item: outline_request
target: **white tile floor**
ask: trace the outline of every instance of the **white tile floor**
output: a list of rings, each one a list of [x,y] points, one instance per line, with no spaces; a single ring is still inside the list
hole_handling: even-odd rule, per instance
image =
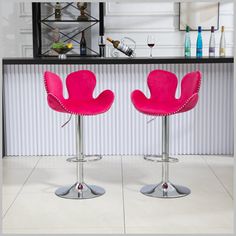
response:
[[[144,184],[150,184],[159,182],[161,174],[161,165],[143,160],[141,157],[104,157],[101,161],[85,164],[85,177],[88,183],[100,185],[106,189],[106,194],[99,198],[81,201],[62,199],[55,196],[54,192],[57,187],[70,183],[74,183],[75,173],[74,164],[66,162],[63,157],[8,157],[3,159],[3,232],[28,234],[39,233],[99,233],[103,234],[108,233],[191,233],[233,233],[233,158],[220,156],[185,156],[180,158],[180,163],[171,164],[171,179],[173,183],[187,185],[193,191],[188,197],[176,199],[159,199],[147,197],[138,192]]]

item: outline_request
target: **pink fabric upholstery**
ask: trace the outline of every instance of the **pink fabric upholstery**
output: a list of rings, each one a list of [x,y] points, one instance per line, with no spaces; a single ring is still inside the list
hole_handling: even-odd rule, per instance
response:
[[[201,78],[201,73],[198,71],[192,72],[185,75],[181,82],[181,95],[179,99],[175,99],[175,95],[178,82],[176,75],[170,72],[162,70],[155,70],[149,73],[147,82],[152,97],[148,98],[139,90],[132,91],[131,98],[132,102],[137,110],[145,114],[157,116],[164,116],[171,115],[176,113],[185,112],[192,109],[197,104],[198,98],[198,93],[200,88]]]
[[[44,78],[46,90],[48,95],[47,98],[49,106],[54,110],[60,112],[64,112],[79,115],[95,115],[103,113],[109,110],[114,100],[114,95],[112,91],[108,90],[103,91],[97,98],[93,98],[93,92],[95,88],[96,84],[96,79],[95,75],[91,71],[85,70],[81,70],[72,73],[67,76],[66,81],[66,85],[68,92],[69,97],[66,100],[63,96],[63,87],[62,82],[59,76],[54,73],[48,71],[44,73]]]

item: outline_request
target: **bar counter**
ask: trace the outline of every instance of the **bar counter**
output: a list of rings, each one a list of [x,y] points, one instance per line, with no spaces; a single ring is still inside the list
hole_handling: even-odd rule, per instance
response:
[[[88,57],[69,57],[63,60],[56,57],[44,57],[40,58],[7,58],[3,59],[3,64],[59,64],[188,64],[195,63],[193,64],[206,63],[233,63],[234,61],[233,57],[219,57],[211,58],[207,57],[199,58],[194,57],[188,58],[182,57],[162,58],[164,57],[158,58],[154,57],[154,58],[145,57],[139,58],[127,58],[129,57],[121,58],[110,58]]]
[[[149,97],[149,92],[146,80],[150,71],[156,69],[168,70],[176,74],[179,80],[176,96],[180,95],[180,81],[186,73],[199,69],[203,74],[198,104],[192,111],[172,116],[170,120],[170,155],[189,154],[218,154],[233,155],[233,58],[185,58],[181,57],[163,58],[70,58],[63,60],[56,58],[7,58],[3,59],[4,74],[3,81],[5,155],[75,155],[75,128],[73,120],[62,129],[61,125],[69,118],[67,114],[54,112],[47,105],[43,74],[47,70],[57,73],[62,79],[64,96],[68,97],[65,82],[66,76],[70,73],[77,70],[86,69],[93,71],[96,75],[97,83],[94,93],[95,98],[103,89],[111,89],[115,94],[115,101],[109,112],[98,116],[83,118],[85,154],[120,155],[160,154],[161,148],[161,125],[159,117],[148,124],[153,117],[144,115],[136,111],[131,103],[130,95],[133,90],[140,89]]]

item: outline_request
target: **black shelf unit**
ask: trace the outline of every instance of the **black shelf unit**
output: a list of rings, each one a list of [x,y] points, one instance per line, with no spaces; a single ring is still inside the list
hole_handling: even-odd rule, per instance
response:
[[[69,23],[74,25],[87,22],[90,23],[88,26],[70,36],[66,34],[59,30],[60,35],[64,38],[62,41],[65,42],[71,41],[79,45],[79,41],[74,38],[78,35],[83,31],[85,31],[98,24],[99,26],[99,36],[104,36],[104,3],[99,1],[99,17],[98,19],[90,15],[86,12],[88,18],[87,20],[67,19],[58,20],[49,18],[54,16],[54,13],[50,14],[42,19],[41,10],[41,3],[36,2],[32,3],[32,4],[32,13],[33,35],[33,57],[37,58],[38,57],[55,57],[55,55],[50,55],[47,53],[51,50],[50,46],[46,51],[42,52],[42,24],[49,29],[54,30],[56,29],[49,23],[62,23],[67,24]],[[91,48],[87,47],[88,50],[93,53],[84,57],[101,57],[100,53]],[[75,2],[70,2],[60,9],[62,11],[70,7],[77,9],[79,14],[78,7],[74,6]],[[79,54],[69,54],[68,57],[79,57]]]

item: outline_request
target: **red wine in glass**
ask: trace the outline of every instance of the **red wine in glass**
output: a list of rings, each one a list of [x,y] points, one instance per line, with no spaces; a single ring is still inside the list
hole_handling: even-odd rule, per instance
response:
[[[147,45],[149,46],[150,50],[150,57],[152,57],[152,48],[154,47],[155,43],[155,37],[152,35],[148,35],[147,40]]]
[[[148,45],[150,48],[154,47],[155,44],[153,43],[148,43]]]

